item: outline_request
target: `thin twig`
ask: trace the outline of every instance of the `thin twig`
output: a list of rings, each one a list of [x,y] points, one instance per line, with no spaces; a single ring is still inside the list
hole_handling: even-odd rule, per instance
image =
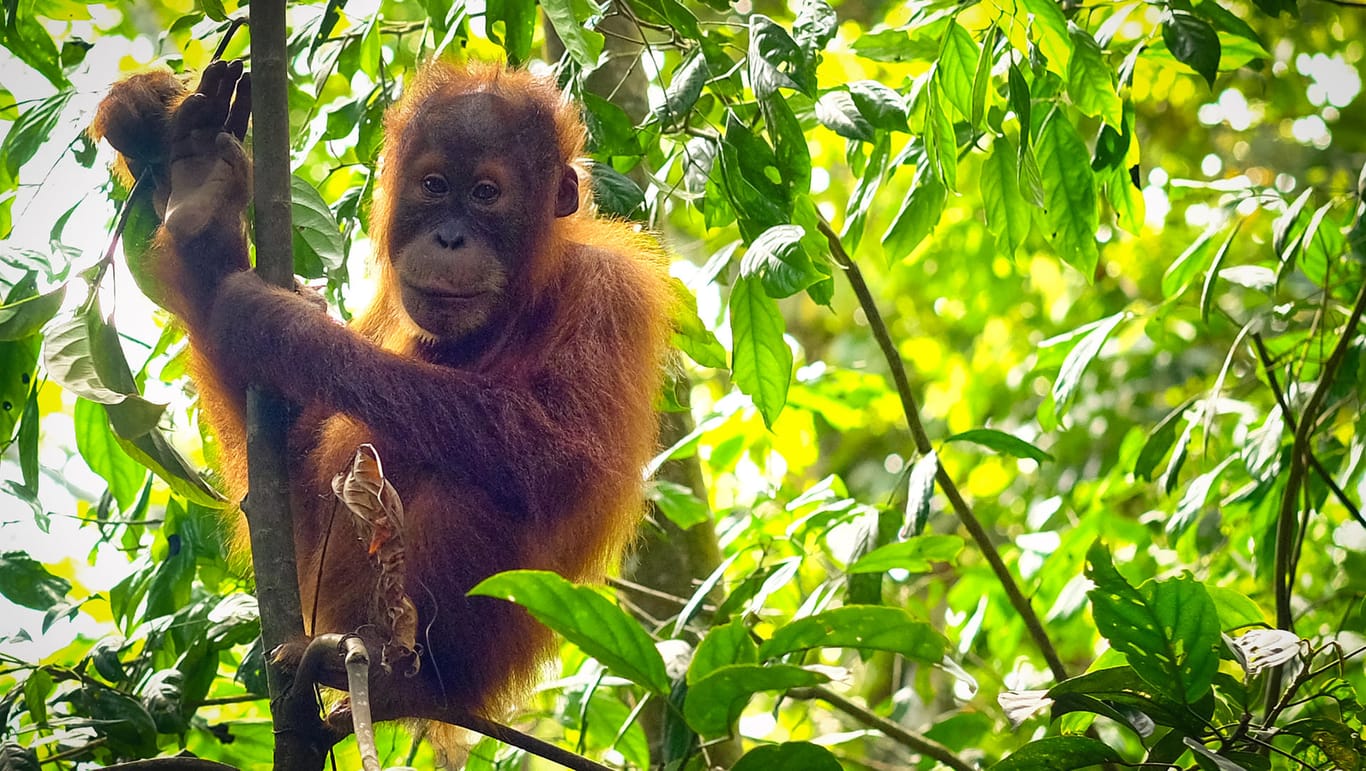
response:
[[[974,771],[974,766],[956,755],[944,745],[923,735],[916,733],[853,702],[823,687],[790,689],[787,694],[793,698],[822,700],[866,726],[876,730],[914,751],[959,771]]]
[[[823,218],[819,223],[819,229],[826,238],[836,262],[844,271],[857,297],[889,368],[917,451],[923,455],[932,451],[933,447],[921,419],[918,404],[912,391],[905,367],[858,265],[846,252],[838,235]],[[936,481],[950,502],[951,506],[987,561],[1042,655],[1055,679],[1059,681],[1067,679],[1068,674],[1039,618],[1000,555],[985,529],[941,464],[936,471]]]
[[[1293,582],[1291,564],[1293,560],[1296,524],[1295,510],[1300,488],[1304,480],[1304,471],[1311,453],[1309,443],[1321,410],[1338,372],[1350,349],[1357,325],[1366,309],[1366,282],[1363,282],[1338,342],[1324,364],[1317,384],[1299,419],[1291,451],[1291,464],[1277,519],[1275,546],[1275,599],[1278,628],[1294,632],[1293,614],[1290,607]]]
[[[1259,333],[1253,333],[1251,337],[1254,347],[1267,378],[1270,388],[1277,403],[1280,407],[1286,423],[1290,427],[1292,434],[1297,430],[1298,423],[1291,411],[1274,370],[1274,363]],[[1366,518],[1332,476],[1315,454],[1310,452],[1308,462],[1339,502],[1359,524],[1366,528]]]

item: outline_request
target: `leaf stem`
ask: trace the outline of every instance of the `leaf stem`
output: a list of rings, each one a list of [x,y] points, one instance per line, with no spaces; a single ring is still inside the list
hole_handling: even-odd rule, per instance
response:
[[[826,220],[820,219],[818,227],[826,239],[837,265],[844,270],[890,370],[917,451],[923,455],[932,451],[933,447],[923,425],[919,407],[911,388],[905,366],[858,265],[845,250],[838,235]],[[1054,678],[1059,681],[1067,679],[1068,673],[1045,630],[1040,619],[1002,558],[990,536],[942,465],[936,471],[936,481],[988,563],[1042,655]]]

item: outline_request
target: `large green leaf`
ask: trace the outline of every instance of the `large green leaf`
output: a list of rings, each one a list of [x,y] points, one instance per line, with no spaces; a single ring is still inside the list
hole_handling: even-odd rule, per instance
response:
[[[964,120],[971,120],[973,113],[973,90],[976,70],[981,51],[969,32],[961,25],[954,21],[949,23],[944,34],[940,56],[935,66],[935,78],[941,93]]]
[[[947,641],[927,623],[915,619],[902,608],[871,605],[850,605],[795,620],[779,629],[759,647],[758,655],[761,660],[770,660],[793,653],[817,648],[836,647],[889,651],[929,663],[939,663],[947,647]]]
[[[585,70],[591,70],[595,68],[604,50],[605,38],[602,34],[588,27],[585,22],[593,15],[597,14],[596,6],[585,0],[541,0],[541,6],[572,59]]]
[[[841,771],[843,767],[834,755],[828,749],[809,742],[786,742],[781,744],[759,746],[745,754],[735,765],[731,767],[731,771],[773,771],[777,769],[788,771]]]
[[[758,279],[769,297],[778,298],[787,297],[824,278],[825,274],[817,270],[808,256],[802,243],[804,229],[797,225],[777,225],[766,230],[750,244],[741,262],[740,273],[742,277]]]
[[[296,174],[291,179],[291,213],[294,232],[293,248],[295,272],[306,278],[321,278],[325,271],[333,271],[341,267],[345,257],[345,246],[340,227],[326,202],[310,182]]]
[[[1042,738],[1027,744],[1003,760],[991,766],[991,771],[1037,771],[1042,768],[1054,771],[1070,771],[1108,763],[1123,763],[1122,759],[1116,751],[1100,740],[1082,736],[1058,736]]]
[[[1116,650],[1125,654],[1134,670],[1159,692],[1179,702],[1194,704],[1209,692],[1219,662],[1220,626],[1216,608],[1204,586],[1188,575],[1162,580],[1150,580],[1135,590],[1116,569],[1104,544],[1096,541],[1087,552],[1086,574],[1096,585],[1089,593],[1097,628]]]
[[[894,220],[882,237],[882,242],[886,258],[893,263],[907,257],[927,237],[931,234],[941,218],[947,198],[947,190],[935,175],[925,175],[913,189]]]
[[[1098,258],[1098,252],[1095,236],[1098,225],[1097,192],[1095,178],[1089,162],[1089,151],[1074,127],[1061,109],[1055,109],[1045,120],[1039,134],[1036,151],[1044,194],[1045,216],[1055,250],[1061,258],[1077,269],[1088,281],[1092,280]]]
[[[1074,48],[1067,74],[1067,91],[1072,101],[1083,113],[1103,119],[1109,126],[1121,126],[1123,104],[1116,90],[1115,71],[1107,62],[1100,47],[1090,33],[1069,22],[1069,35]]]
[[[900,569],[912,572],[926,572],[932,569],[932,562],[951,562],[963,548],[963,539],[954,535],[918,535],[903,541],[879,547],[867,553],[849,566],[848,573],[882,572],[893,569]]]
[[[1163,26],[1163,39],[1168,49],[1177,60],[1187,65],[1202,77],[1212,89],[1217,74],[1221,55],[1221,47],[1217,32],[1208,22],[1187,11],[1173,10]]]
[[[44,611],[64,600],[72,585],[69,581],[48,572],[44,566],[24,552],[11,551],[0,554],[0,594],[11,602],[24,607]]]
[[[754,693],[765,691],[784,691],[794,687],[813,686],[825,683],[829,679],[826,675],[797,666],[780,664],[767,666],[738,664],[719,668],[690,685],[684,705],[684,715],[689,725],[702,736],[713,737],[727,735]]]
[[[993,141],[991,152],[982,163],[980,186],[988,229],[996,238],[998,252],[1012,257],[1028,235],[1030,227],[1030,210],[1021,192],[1016,164],[1017,152],[1006,137],[997,136]]]
[[[635,620],[594,589],[577,585],[552,572],[532,570],[517,570],[500,573],[483,581],[470,590],[470,595],[494,597],[514,602],[528,610],[532,615],[617,673],[657,693],[666,694],[670,687],[662,658],[648,635]]]
[[[771,427],[784,407],[791,378],[793,361],[792,353],[784,339],[785,322],[775,303],[765,292],[758,280],[741,278],[733,286],[729,305],[732,334],[732,372],[735,383],[740,390],[751,397],[767,425]]]

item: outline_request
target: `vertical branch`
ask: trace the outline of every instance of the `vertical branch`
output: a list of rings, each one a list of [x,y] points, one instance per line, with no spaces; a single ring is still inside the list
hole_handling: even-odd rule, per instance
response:
[[[952,479],[940,464],[936,473],[936,482],[949,500],[953,509],[985,558],[1043,657],[1055,679],[1059,681],[1067,679],[1068,674],[1039,617],[1011,573],[985,528],[977,518]],[[868,319],[869,324],[891,372],[917,450],[922,454],[928,454],[933,448],[920,417],[919,407],[910,386],[904,365],[857,263],[846,253],[838,236],[828,224],[822,221],[819,228],[830,246],[836,263],[843,269]]]
[[[289,499],[286,440],[291,408],[277,395],[252,386],[247,393],[248,498],[243,508],[247,512],[264,647],[267,652],[267,676],[276,740],[274,768],[278,771],[320,771],[330,744],[324,733],[310,683],[294,688],[293,672],[270,654],[284,643],[304,638]],[[289,138],[287,91],[286,15],[284,0],[258,0],[250,5],[253,90],[255,242],[257,246],[257,271],[267,282],[284,287],[293,287]]]

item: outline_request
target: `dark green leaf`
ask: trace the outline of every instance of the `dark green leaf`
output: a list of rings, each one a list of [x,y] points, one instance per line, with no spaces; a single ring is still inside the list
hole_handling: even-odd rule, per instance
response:
[[[338,224],[328,206],[316,189],[306,179],[294,174],[291,178],[292,216],[295,272],[306,278],[321,278],[324,271],[333,271],[341,267],[345,256],[345,244]]]
[[[89,718],[97,734],[107,739],[111,748],[118,753],[132,757],[149,757],[156,753],[156,726],[152,718],[137,700],[123,693],[97,685],[90,684],[72,693],[71,700],[80,715]]]
[[[876,129],[903,132],[907,131],[908,111],[902,95],[890,87],[872,80],[860,80],[848,84],[849,93],[859,113]]]
[[[32,749],[13,742],[5,742],[0,748],[0,771],[41,771],[41,765],[35,751]]]
[[[13,436],[29,397],[39,353],[41,338],[36,335],[25,339],[0,341],[0,448],[7,446]]]
[[[1217,33],[1208,22],[1186,11],[1173,10],[1163,25],[1163,39],[1168,49],[1177,60],[1187,65],[1204,78],[1211,89],[1218,72],[1221,50]]]
[[[763,691],[783,691],[795,687],[819,685],[829,681],[825,675],[793,665],[730,665],[716,670],[691,685],[684,703],[684,714],[689,725],[701,735],[712,737],[725,735],[729,732],[753,694]]]
[[[826,0],[798,0],[796,17],[793,28],[795,41],[808,57],[813,57],[822,51],[834,37],[837,31],[838,20],[837,15]]]
[[[733,286],[729,305],[732,334],[732,372],[736,386],[753,400],[770,429],[784,407],[791,378],[793,359],[784,337],[785,322],[775,303],[754,279],[740,278]]]
[[[992,429],[974,429],[948,437],[945,442],[965,441],[974,443],[997,452],[1020,458],[1025,458],[1040,462],[1054,460],[1051,455],[1028,442],[1010,434]]]
[[[627,219],[638,218],[644,214],[645,198],[644,193],[633,180],[617,171],[606,163],[595,162],[590,165],[594,199],[604,213]]]
[[[751,87],[756,97],[761,100],[777,92],[780,87],[810,93],[813,79],[806,73],[807,63],[805,55],[785,29],[763,14],[753,14],[750,18],[750,41],[747,59]]]
[[[1114,567],[1104,545],[1098,541],[1088,550],[1085,574],[1097,585],[1089,593],[1097,627],[1115,649],[1127,656],[1131,665],[1151,686],[1172,699],[1193,705],[1208,693],[1219,662],[1220,629],[1217,611],[1203,585],[1187,575],[1165,580],[1151,580],[1135,590]]]
[[[947,197],[947,192],[942,183],[933,175],[926,175],[911,191],[899,213],[882,237],[884,252],[889,262],[898,261],[906,257],[927,237],[931,234],[940,220]]]
[[[747,753],[731,767],[731,771],[773,771],[777,769],[788,771],[841,771],[842,765],[831,752],[823,747],[809,742],[786,742],[781,744],[759,746]]]
[[[36,333],[50,320],[55,316],[65,295],[66,284],[62,284],[44,294],[36,294],[20,298],[10,296],[0,308],[0,341],[13,341],[28,337]]]
[[[953,535],[918,535],[904,541],[885,545],[877,548],[860,558],[846,569],[851,573],[882,572],[893,569],[902,569],[911,572],[928,572],[932,567],[931,562],[952,562],[963,547],[963,539]]]
[[[697,17],[678,0],[631,0],[631,5],[647,21],[651,21],[671,27],[675,33],[688,40],[696,41],[702,39],[703,35],[699,27]]]
[[[657,113],[666,125],[678,124],[685,119],[699,99],[710,73],[704,56],[698,54],[693,56],[674,71],[673,77],[666,90],[664,103],[658,108]]]
[[[825,276],[815,269],[802,244],[804,230],[798,225],[778,225],[766,230],[750,244],[741,262],[740,275],[746,278],[756,278],[761,282],[767,295],[774,298],[789,297]]]
[[[535,0],[486,0],[486,21],[490,38],[504,46],[511,64],[519,64],[525,62],[530,52],[537,20]],[[563,17],[568,6],[566,0],[559,0],[555,5],[556,15]],[[547,7],[547,14],[558,32],[559,26],[550,15],[551,8]],[[568,14],[572,22],[572,10]]]
[[[670,686],[661,656],[640,624],[598,592],[586,586],[579,586],[549,571],[517,570],[500,573],[485,580],[469,591],[470,595],[496,597],[514,602],[526,608],[532,615],[617,673],[658,693],[667,693]]]
[[[1136,459],[1133,471],[1136,478],[1148,481],[1153,480],[1153,471],[1171,448],[1175,440],[1177,426],[1190,403],[1188,402],[1168,413],[1164,419],[1150,431]]]
[[[940,43],[932,39],[914,38],[907,31],[899,29],[884,29],[861,35],[854,40],[851,47],[858,56],[874,61],[894,63],[912,61],[932,61],[939,55]]]
[[[48,572],[44,566],[22,551],[11,551],[0,554],[0,595],[18,605],[36,610],[45,611],[63,600],[72,586],[69,581]]]
[[[1098,258],[1095,236],[1098,223],[1096,182],[1089,163],[1089,150],[1061,109],[1055,109],[1045,121],[1038,138],[1037,155],[1044,193],[1045,217],[1051,230],[1050,237],[1059,256],[1079,271],[1088,281],[1092,280]]]
[[[942,659],[948,642],[927,623],[915,619],[902,608],[871,605],[851,605],[795,620],[779,629],[758,648],[759,660],[770,660],[793,653],[817,648],[836,647],[889,651],[928,663],[937,663]]]
[[[815,113],[821,124],[843,137],[848,139],[871,142],[876,138],[874,126],[863,116],[849,91],[835,90],[824,93],[815,103]]]
[[[73,92],[64,91],[38,101],[22,113],[9,129],[0,145],[0,163],[9,176],[15,179],[19,178],[21,168],[33,158],[42,144],[48,141],[55,132],[59,120]]]
[[[1059,736],[1040,739],[1027,744],[1003,760],[991,766],[991,771],[1037,771],[1042,768],[1054,771],[1068,771],[1090,767],[1105,763],[1122,763],[1122,759],[1116,751],[1097,739],[1081,736]]]
[[[773,94],[760,102],[768,130],[773,144],[779,172],[784,183],[797,193],[804,194],[810,190],[811,159],[805,136],[800,124],[791,108],[780,94]]]

